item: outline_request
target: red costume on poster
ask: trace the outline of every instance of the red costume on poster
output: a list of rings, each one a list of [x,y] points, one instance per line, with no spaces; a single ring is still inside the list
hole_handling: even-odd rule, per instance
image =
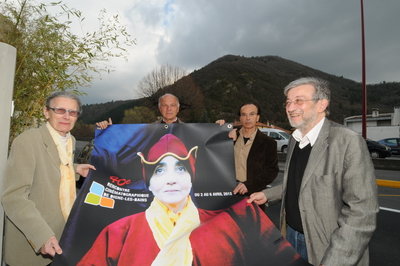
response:
[[[169,133],[161,136],[149,149],[145,148],[137,149],[135,153],[141,160],[141,174],[145,185],[154,197],[147,209],[135,214],[129,213],[126,217],[111,221],[102,227],[85,247],[85,251],[78,255],[75,261],[65,256],[65,263],[60,265],[118,265],[122,266],[137,265],[150,265],[154,266],[175,265],[183,266],[198,265],[292,265],[305,265],[287,241],[283,239],[279,232],[261,209],[256,204],[247,204],[247,200],[234,196],[230,196],[229,204],[214,206],[219,210],[207,210],[200,208],[195,204],[205,200],[214,200],[215,195],[211,195],[210,191],[218,191],[218,197],[223,197],[222,192],[230,191],[232,184],[228,188],[204,190],[196,190],[204,193],[197,193],[193,190],[192,186],[196,177],[196,167],[197,155],[210,153],[210,140],[205,141],[209,147],[201,150],[201,145],[192,144],[190,149],[175,135]],[[213,169],[218,171],[207,176],[208,181],[213,181],[218,176],[222,174],[218,169]]]
[[[273,248],[266,245],[271,241],[266,241],[270,236],[270,230],[274,227],[268,218],[262,216],[266,215],[256,206],[247,204],[245,199],[227,209],[216,211],[210,211],[198,209],[201,223],[199,227],[193,230],[190,236],[193,254],[193,265],[252,265],[255,258],[259,263],[264,259],[259,257],[254,258],[255,248],[262,250],[263,257],[267,260],[272,256],[286,256],[284,249],[289,246],[286,242],[280,242]],[[94,265],[98,266],[107,265],[151,265],[160,251],[149,227],[144,212],[142,212],[119,220],[108,226],[101,232],[91,248],[77,265]],[[289,266],[291,261],[295,261],[295,257],[286,257]],[[272,250],[279,250],[279,254],[271,254]]]

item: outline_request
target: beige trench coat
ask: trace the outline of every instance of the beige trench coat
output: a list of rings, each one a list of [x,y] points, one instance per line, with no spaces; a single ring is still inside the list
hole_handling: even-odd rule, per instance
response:
[[[17,137],[13,142],[7,164],[5,175],[2,203],[6,214],[4,246],[6,263],[12,266],[23,266],[28,265],[39,266],[51,263],[51,259],[43,257],[39,251],[42,245],[53,235],[59,240],[65,224],[60,208],[59,197],[60,175],[60,161],[56,146],[47,128],[44,124],[39,128],[28,130]],[[72,140],[75,148],[75,139]]]

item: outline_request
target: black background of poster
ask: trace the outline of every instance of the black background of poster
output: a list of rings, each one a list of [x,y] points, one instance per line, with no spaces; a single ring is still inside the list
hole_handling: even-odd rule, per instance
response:
[[[95,146],[92,153],[91,162],[97,170],[91,172],[85,181],[78,195],[59,243],[63,249],[63,254],[55,257],[52,266],[67,265],[76,265],[89,249],[102,229],[120,218],[144,211],[152,201],[152,196],[143,182],[142,169],[142,164],[136,152],[146,153],[162,136],[169,133],[173,134],[182,140],[188,151],[194,146],[198,146],[195,177],[194,176],[192,196],[193,201],[198,208],[209,210],[215,210],[224,209],[243,199],[243,196],[215,196],[193,197],[196,193],[231,192],[236,185],[235,176],[233,150],[233,142],[228,137],[228,133],[231,129],[228,125],[220,126],[216,124],[195,124],[151,124],[113,125],[105,130],[96,130]],[[241,226],[245,232],[250,233],[254,244],[249,243],[250,254],[254,255],[249,265],[309,265],[299,258],[295,252],[281,236],[279,232],[260,209],[261,214],[259,218],[272,226],[269,232],[268,242],[264,242],[261,246],[255,240],[261,236],[252,234],[254,225],[245,222]],[[131,180],[130,184],[122,186],[136,193],[149,193],[148,203],[117,201],[113,209],[96,206],[84,203],[85,198],[89,191],[91,185],[94,181],[106,187],[111,175],[126,180]],[[140,245],[140,239],[137,244]]]
[[[228,125],[220,126],[216,124],[147,124],[113,125],[105,130],[96,130],[95,145],[90,162],[98,169],[90,173],[80,190],[74,205],[60,241],[63,251],[62,256],[56,256],[52,265],[75,265],[90,247],[101,230],[109,224],[125,216],[144,211],[152,199],[152,195],[143,184],[141,159],[135,154],[140,151],[146,154],[153,144],[166,134],[171,133],[180,138],[189,151],[193,146],[198,146],[195,178],[193,184],[193,193],[205,192],[206,193],[232,191],[236,184],[234,171],[233,148],[232,140],[228,138],[228,133],[231,129]],[[83,203],[93,181],[106,186],[110,176],[114,176],[132,181],[130,185],[125,186],[138,193],[149,193],[150,197],[147,204],[132,202],[117,201],[113,210]],[[212,210],[226,208],[243,198],[239,196],[227,196],[225,197],[194,197],[193,201],[199,208]]]

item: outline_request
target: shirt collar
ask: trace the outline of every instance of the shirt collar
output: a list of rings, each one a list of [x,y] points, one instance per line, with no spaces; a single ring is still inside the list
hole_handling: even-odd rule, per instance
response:
[[[249,139],[251,140],[255,140],[254,139],[257,133],[258,129],[257,129],[250,135]],[[240,133],[240,137],[241,135],[244,139],[244,136],[243,131],[244,131],[243,127],[239,130]]]
[[[314,145],[318,137],[320,131],[322,127],[325,120],[325,117],[320,121],[304,136],[302,136],[302,134],[299,129],[296,129],[293,133],[292,135],[294,139],[298,142],[299,142],[299,148],[301,149],[308,145],[309,143],[312,147]]]
[[[177,123],[178,121],[178,117],[176,117],[173,122],[170,123]],[[162,118],[162,122],[165,123],[167,122],[163,119],[165,118]]]

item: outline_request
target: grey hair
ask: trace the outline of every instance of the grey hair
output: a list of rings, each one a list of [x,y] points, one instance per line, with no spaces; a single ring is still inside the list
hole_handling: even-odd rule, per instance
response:
[[[325,99],[329,101],[327,102],[330,102],[331,92],[329,88],[329,82],[325,80],[320,78],[314,77],[303,77],[289,83],[284,89],[284,94],[286,97],[289,91],[289,90],[302,85],[311,85],[315,88],[315,92],[313,98],[313,100],[317,101],[318,100]],[[325,111],[326,115],[330,114],[329,113],[329,104]]]
[[[158,107],[160,107],[161,103],[161,101],[164,97],[169,96],[171,96],[175,98],[177,102],[179,108],[180,106],[180,105],[178,97],[170,93],[166,93],[162,95],[161,95],[158,100]]]
[[[53,92],[46,100],[46,107],[50,107],[50,104],[52,100],[58,97],[69,98],[74,100],[77,102],[79,110],[78,110],[81,114],[82,112],[82,104],[78,96],[67,91],[56,91],[58,92]]]

